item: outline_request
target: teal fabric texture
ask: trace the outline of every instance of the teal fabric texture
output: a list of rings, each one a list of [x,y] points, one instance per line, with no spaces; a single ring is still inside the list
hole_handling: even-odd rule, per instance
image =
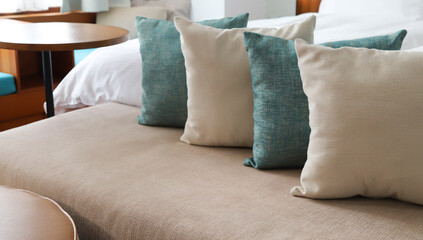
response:
[[[138,116],[138,123],[144,125],[174,127],[184,127],[187,119],[187,96],[186,75],[185,62],[181,48],[180,35],[172,21],[150,19],[142,17],[136,17],[136,23],[140,44],[140,51],[142,58],[142,88],[143,86],[141,115]],[[199,23],[204,25],[223,29],[238,28],[246,27],[248,21],[249,13],[230,18],[225,18],[217,20],[206,20]]]
[[[306,160],[310,133],[308,100],[303,90],[295,47],[295,41],[246,32],[244,38],[250,65],[254,97],[254,134],[253,157],[245,160],[244,165],[260,169],[291,168],[302,168]],[[359,47],[383,50],[399,50],[407,32],[403,30],[390,35],[381,36],[352,40],[325,43],[321,45],[334,48],[347,47]]]
[[[11,94],[16,92],[16,90],[15,79],[13,75],[5,73],[0,72],[0,96]]]

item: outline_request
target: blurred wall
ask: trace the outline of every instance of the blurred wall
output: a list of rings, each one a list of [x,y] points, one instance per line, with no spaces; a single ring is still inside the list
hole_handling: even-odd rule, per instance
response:
[[[249,12],[250,14],[250,19],[256,19],[271,18],[283,16],[290,16],[295,15],[296,9],[296,0],[192,0],[191,18],[196,21],[208,19],[213,19],[234,16],[242,13]]]

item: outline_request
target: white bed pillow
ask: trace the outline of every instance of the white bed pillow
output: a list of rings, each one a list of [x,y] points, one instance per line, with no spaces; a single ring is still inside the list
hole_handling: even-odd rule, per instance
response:
[[[309,101],[311,130],[307,161],[301,175],[301,186],[291,190],[292,195],[320,199],[345,198],[359,195],[374,198],[394,198],[423,205],[423,149],[422,145],[423,133],[423,53],[419,52],[369,50],[362,48],[348,48],[332,49],[327,47],[309,45],[303,41],[296,40],[298,62],[304,89]]]
[[[148,18],[160,19],[165,20],[168,18],[168,12],[169,12],[166,8],[158,7],[114,7],[109,9],[109,11],[97,13],[96,20],[96,24],[110,25],[120,27],[128,30],[131,40],[138,37],[137,31],[135,25],[135,17],[140,16]]]
[[[108,47],[100,48],[94,51],[73,68],[57,87],[53,92],[56,115],[76,108],[87,106],[91,106],[111,101],[141,107],[142,79],[141,57],[139,53],[139,41],[135,39],[124,43]]]
[[[322,0],[319,9],[319,13],[325,14],[329,14],[368,15],[382,15],[392,17],[423,18],[423,0]]]
[[[131,6],[157,6],[164,7],[172,11],[172,13],[169,17],[168,19],[172,20],[174,16],[181,16],[189,19],[190,18],[191,6],[191,0],[156,0],[152,1],[144,0],[131,0]]]
[[[303,22],[279,28],[256,28],[218,29],[201,25],[182,18],[175,18],[175,25],[181,35],[181,45],[185,60],[188,96],[188,117],[181,140],[186,143],[198,145],[217,146],[252,147],[254,122],[253,117],[253,100],[252,83],[247,53],[245,49],[244,38],[244,32],[252,32],[289,39],[301,38],[313,43],[313,34],[316,20],[313,16]]]

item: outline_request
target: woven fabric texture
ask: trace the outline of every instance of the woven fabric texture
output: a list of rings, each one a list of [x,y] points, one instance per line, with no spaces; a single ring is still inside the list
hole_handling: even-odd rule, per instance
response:
[[[421,142],[423,134],[423,52],[386,51],[352,48],[333,49],[321,46],[312,46],[298,39],[295,44],[298,55],[298,62],[305,92],[310,104],[310,123],[311,131],[308,158],[301,175],[301,186],[292,190],[293,195],[315,198],[344,198],[358,195],[375,198],[390,197],[423,205],[423,193],[422,188],[423,150]]]
[[[254,96],[254,134],[253,157],[246,160],[245,165],[261,169],[284,168],[299,168],[303,166],[307,158],[307,150],[310,135],[308,102],[303,90],[294,41],[251,33],[245,33],[245,41],[251,70]],[[406,35],[406,31],[404,30],[390,35],[373,37],[346,41],[333,42],[322,44],[334,48],[339,48],[344,46],[370,48],[386,50],[399,50]]]
[[[423,207],[392,200],[375,200],[359,198],[342,200],[316,201],[290,196],[290,188],[299,184],[300,170],[255,171],[242,165],[242,161],[251,153],[251,149],[201,147],[185,144],[178,141],[183,129],[140,126],[133,119],[139,108],[114,103],[110,103],[75,111],[29,125],[0,133],[0,184],[29,190],[48,197],[59,203],[75,220],[80,239],[120,240],[127,239],[169,240],[264,239],[268,240],[299,239],[420,239],[423,234]]]
[[[181,49],[180,35],[173,22],[164,20],[150,19],[142,17],[137,17],[136,21],[140,44],[140,51],[142,58],[142,85],[143,89],[142,96],[142,105],[141,114],[138,118],[138,123],[146,125],[177,127],[184,127],[187,117],[187,99],[186,72],[184,58]],[[218,28],[237,28],[246,27],[248,20],[248,14],[243,14],[232,18],[225,18],[217,20],[210,20],[199,22],[201,24]]]
[[[251,77],[247,53],[245,49],[243,33],[247,31],[289,39],[301,38],[312,44],[313,42],[316,19],[314,15],[301,22],[277,28],[254,28],[218,29],[205,26],[180,18],[175,18],[175,24],[181,35],[182,46],[187,72],[188,106],[188,117],[181,140],[191,144],[211,146],[252,147],[253,143],[253,130],[254,126],[253,115],[253,98]]]

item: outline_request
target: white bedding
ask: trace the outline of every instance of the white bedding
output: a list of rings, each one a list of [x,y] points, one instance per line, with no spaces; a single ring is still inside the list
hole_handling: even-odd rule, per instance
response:
[[[272,19],[257,20],[249,22],[249,27],[276,27],[301,21],[313,14],[317,16],[317,21],[315,33],[315,43],[319,43],[368,37],[372,36],[389,34],[405,28],[408,32],[407,36],[404,41],[402,49],[405,50],[415,48],[423,45],[423,20],[410,19],[406,18],[388,18],[384,16],[353,16],[326,14],[308,13],[296,16]]]
[[[420,19],[423,17],[423,0],[322,0],[319,7],[319,13],[329,14],[352,15],[377,15],[390,17],[395,16]]]
[[[100,104],[113,101],[135,106],[141,106],[141,95],[142,89],[141,84],[142,78],[141,57],[139,53],[139,44],[138,39],[133,39],[121,44],[97,49],[89,55],[73,68],[57,87],[53,92],[56,115],[73,109]]]
[[[141,106],[142,78],[141,60],[138,40],[134,39],[125,43],[109,47],[101,48],[95,51],[77,65],[63,80],[54,91],[56,113],[61,113],[70,109],[110,102],[117,102],[135,106]],[[307,13],[299,16],[250,21],[248,27],[270,27],[281,26],[301,21],[313,14],[317,15],[317,24],[315,34],[315,43],[352,39],[379,35],[390,34],[402,29],[407,29],[408,34],[404,41],[403,50],[416,48],[421,51],[423,48],[418,48],[423,45],[423,20],[376,16],[359,17],[355,16],[343,16],[326,14]]]

